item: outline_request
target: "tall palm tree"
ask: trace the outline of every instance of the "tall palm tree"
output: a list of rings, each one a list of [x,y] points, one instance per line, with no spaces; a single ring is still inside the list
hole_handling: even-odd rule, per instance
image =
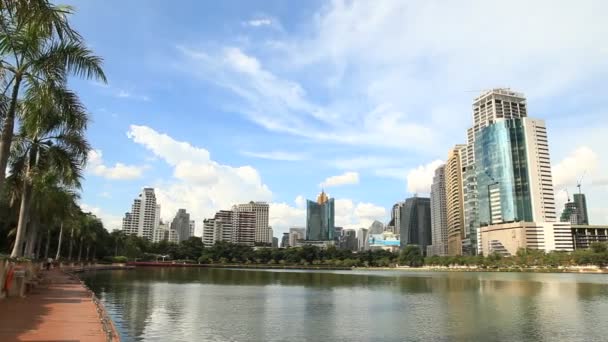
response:
[[[47,173],[56,176],[59,184],[63,184],[70,187],[79,188],[85,162],[90,147],[84,135],[88,119],[87,114],[75,95],[64,88],[45,86],[39,88],[33,93],[28,96],[22,104],[22,116],[18,134],[15,138],[13,149],[11,170],[22,179],[21,202],[15,243],[11,256],[15,257],[21,256],[23,235],[28,222],[31,206],[32,190],[37,180]]]
[[[91,52],[86,46],[79,34],[70,27],[67,18],[73,11],[71,7],[57,6],[46,0],[0,0],[0,75],[4,91],[0,97],[0,112],[2,119],[0,142],[0,193],[4,187],[7,165],[14,135],[15,122],[19,115],[23,98],[32,96],[31,92],[42,87],[57,88],[64,88],[68,75],[75,75],[89,79],[93,78],[105,82],[106,78],[101,67],[102,59]]]

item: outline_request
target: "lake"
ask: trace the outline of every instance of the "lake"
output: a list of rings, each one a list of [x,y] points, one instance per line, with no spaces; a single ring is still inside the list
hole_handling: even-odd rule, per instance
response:
[[[101,271],[82,274],[81,277],[103,302],[119,330],[123,342],[136,341],[599,341],[608,339],[608,275],[594,274],[568,274],[395,271],[328,271],[250,270],[195,268],[140,268],[135,270]]]

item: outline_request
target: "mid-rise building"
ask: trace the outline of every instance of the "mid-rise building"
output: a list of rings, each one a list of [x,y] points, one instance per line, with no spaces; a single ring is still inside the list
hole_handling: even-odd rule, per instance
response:
[[[156,197],[153,188],[144,188],[139,197],[134,200],[131,211],[126,213],[122,223],[122,230],[127,234],[145,238],[152,241],[154,237],[154,232],[158,227],[160,220],[160,206],[156,201]]]
[[[269,207],[268,203],[262,202],[258,202],[250,201],[252,202],[241,204],[235,205],[232,210],[239,211],[255,212],[255,231],[254,242],[258,244],[265,244],[272,245],[272,234],[271,229],[269,232]]]
[[[316,202],[307,200],[307,215],[306,240],[313,241],[334,241],[334,199],[329,197],[322,191],[318,197]]]
[[[596,242],[600,242],[604,243],[608,242],[608,225],[587,225],[571,224],[571,233],[573,241],[573,245],[574,249],[585,249],[589,248],[592,243]]]
[[[449,151],[444,173],[445,177],[446,213],[447,239],[447,251],[448,255],[463,255],[462,244],[465,238],[464,209],[464,200],[462,170],[462,159],[466,150],[466,145],[457,145]]]
[[[246,211],[240,211],[222,210],[216,213],[214,219],[205,219],[203,223],[203,232],[202,241],[205,246],[212,246],[218,241],[222,241],[232,243],[253,246],[256,226],[256,220],[255,213]]]
[[[157,243],[161,241],[169,240],[169,229],[168,225],[162,222],[160,222],[158,226],[154,231],[152,242]]]
[[[407,198],[401,210],[401,224],[399,236],[400,236],[400,247],[403,248],[408,245],[415,245],[419,246],[423,255],[426,255],[428,245],[431,245],[431,223],[430,202],[430,198],[418,197]]]
[[[196,227],[195,222],[194,220],[190,220],[189,223],[190,237],[195,236],[195,229]]]
[[[289,239],[288,243],[290,247],[294,247],[296,246],[298,241],[300,240],[304,240],[306,237],[306,232],[305,234],[306,229],[303,227],[291,227],[289,230]]]
[[[358,250],[358,242],[356,234],[356,230],[352,229],[343,229],[339,241],[339,248],[347,250],[356,251]]]
[[[271,239],[273,240],[272,245],[273,248],[277,248],[279,247],[279,243],[278,238],[274,237]]]
[[[190,220],[190,214],[184,209],[178,209],[178,210],[171,224],[171,229],[176,230],[178,238],[178,242],[184,241],[189,239],[193,235],[194,221]]]
[[[446,191],[445,178],[445,165],[441,165],[436,169],[431,187],[431,219],[432,241],[432,246],[428,254],[433,255],[445,256],[448,255],[448,240],[447,217]]]

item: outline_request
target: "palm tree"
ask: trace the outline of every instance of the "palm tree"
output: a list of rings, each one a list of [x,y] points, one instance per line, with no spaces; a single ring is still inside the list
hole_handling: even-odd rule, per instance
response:
[[[11,169],[16,175],[22,179],[21,202],[15,243],[11,256],[16,257],[22,255],[21,246],[25,229],[28,223],[31,206],[32,189],[45,174],[50,174],[57,178],[57,183],[70,187],[79,188],[83,169],[90,147],[83,133],[86,129],[88,118],[87,114],[75,95],[66,89],[46,86],[39,88],[28,96],[22,104],[22,116],[18,134],[15,138],[13,149]]]
[[[106,79],[101,67],[102,59],[94,55],[86,46],[79,34],[70,27],[66,17],[74,12],[71,7],[53,5],[49,0],[30,0],[24,1],[0,0],[0,69],[1,85],[4,89],[0,98],[0,112],[3,119],[0,140],[0,193],[4,187],[7,165],[14,136],[15,120],[20,119],[21,103],[24,97],[31,97],[32,93],[43,87],[64,89],[69,74],[89,79],[93,78],[106,83]]]

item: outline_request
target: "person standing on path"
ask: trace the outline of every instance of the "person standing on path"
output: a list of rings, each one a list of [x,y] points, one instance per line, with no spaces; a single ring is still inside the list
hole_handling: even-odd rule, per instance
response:
[[[53,260],[53,259],[49,257],[47,260],[46,265],[46,269],[49,270],[50,270]]]

